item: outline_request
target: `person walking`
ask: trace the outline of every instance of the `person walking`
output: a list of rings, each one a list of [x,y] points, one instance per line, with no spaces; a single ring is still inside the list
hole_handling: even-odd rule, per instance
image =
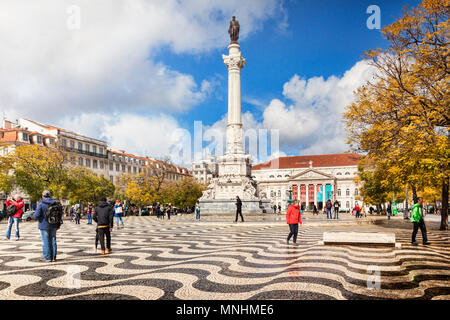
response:
[[[281,214],[281,204],[278,204],[278,213]]]
[[[301,218],[301,209],[299,205],[299,201],[295,200],[293,204],[288,208],[286,215],[286,219],[287,223],[289,226],[290,232],[287,238],[287,242],[288,246],[290,240],[292,236],[293,238],[293,243],[297,245],[298,225],[302,223]]]
[[[94,208],[92,203],[88,203],[88,207],[86,213],[87,218],[88,220],[87,224],[92,224],[92,216],[95,210],[95,208]],[[106,200],[105,198],[105,202],[106,204]]]
[[[195,206],[196,220],[200,220],[200,209],[199,202],[198,199]]]
[[[16,195],[13,200],[10,196],[6,200],[7,212],[11,210],[11,215],[9,216],[8,225],[6,233],[5,240],[9,240],[10,238],[12,226],[14,223],[15,227],[15,239],[17,242],[20,238],[19,231],[19,225],[22,215],[23,211],[24,203],[21,196],[17,195]],[[8,208],[11,207],[11,209]]]
[[[426,214],[422,205],[423,203],[423,198],[419,196],[417,203],[413,205],[413,206],[411,210],[411,217],[410,221],[413,223],[412,244],[413,245],[419,245],[416,241],[416,236],[419,228],[420,228],[422,235],[423,246],[424,245],[429,245],[430,243],[427,239],[427,235],[426,226],[424,220],[424,218]]]
[[[392,208],[390,203],[389,202],[387,209],[387,215],[389,221],[392,213]]]
[[[236,195],[236,217],[235,222],[239,221],[238,220],[238,215],[240,215],[242,223],[244,221],[242,213],[242,202],[238,195],[237,197]]]
[[[38,227],[41,234],[43,252],[44,262],[56,262],[57,252],[57,243],[56,236],[57,230],[59,230],[62,223],[62,206],[60,204],[50,197],[50,192],[46,190],[42,193],[42,200],[38,205],[34,214],[34,219],[38,221]]]
[[[115,204],[114,207],[114,215],[116,218],[116,228],[118,229],[120,228],[119,223],[120,220],[121,224],[121,225],[123,229],[124,225],[122,218],[124,210],[122,205],[119,199],[117,199]]]
[[[161,210],[160,203],[158,202],[155,207],[155,213],[158,219],[160,219],[161,213],[160,208]]]
[[[316,214],[318,215],[318,210],[316,204],[314,204],[313,207],[313,215]]]
[[[338,201],[336,199],[333,205],[334,209],[334,219],[338,219],[339,213],[339,209],[340,205]]]
[[[325,206],[326,206],[326,209],[327,219],[332,219],[331,208],[332,210],[332,204],[330,199],[328,199]]]
[[[356,218],[359,218],[361,216],[360,213],[361,210],[359,206],[358,207],[358,203],[355,203],[355,207],[353,208],[353,212]]]
[[[171,203],[169,203],[167,208],[167,212],[168,220],[170,220],[170,218],[172,211],[172,207]]]
[[[273,207],[274,214],[278,213],[277,212],[277,207],[275,204]]]
[[[113,215],[114,215],[112,207],[108,204],[106,198],[102,198],[99,203],[99,204],[94,210],[93,215],[93,219],[97,224],[97,235],[100,242],[101,248],[101,255],[105,255],[105,249],[107,254],[111,253],[112,249],[111,248],[111,233],[113,230],[113,226],[114,220]],[[105,246],[105,236],[106,238],[106,249]]]

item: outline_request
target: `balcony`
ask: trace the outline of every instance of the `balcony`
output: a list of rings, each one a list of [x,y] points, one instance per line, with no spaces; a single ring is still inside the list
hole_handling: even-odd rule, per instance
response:
[[[109,158],[108,157],[107,154],[101,154],[88,151],[82,150],[76,148],[66,147],[62,146],[61,148],[66,151],[71,152],[75,152],[77,153],[86,155],[100,158],[105,159]]]

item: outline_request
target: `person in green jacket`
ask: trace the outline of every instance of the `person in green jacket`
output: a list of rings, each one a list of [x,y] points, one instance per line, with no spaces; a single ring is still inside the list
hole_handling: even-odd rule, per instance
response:
[[[415,245],[419,245],[416,241],[416,236],[419,228],[420,228],[422,235],[423,244],[425,245],[429,245],[430,244],[427,240],[427,235],[426,228],[424,220],[424,214],[422,205],[423,199],[422,197],[419,197],[417,203],[413,205],[411,213],[411,222],[413,223],[412,244]]]

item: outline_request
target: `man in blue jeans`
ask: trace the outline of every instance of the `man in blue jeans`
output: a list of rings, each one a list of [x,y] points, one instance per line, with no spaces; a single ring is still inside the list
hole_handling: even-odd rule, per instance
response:
[[[39,221],[38,225],[41,235],[43,251],[44,261],[42,262],[56,262],[57,250],[56,236],[56,232],[60,227],[60,223],[56,224],[50,224],[47,220],[48,207],[54,204],[55,200],[50,197],[50,192],[46,190],[42,194],[42,201],[38,205],[36,211],[34,215],[34,219]],[[59,221],[63,220],[62,219],[62,210],[60,210]]]

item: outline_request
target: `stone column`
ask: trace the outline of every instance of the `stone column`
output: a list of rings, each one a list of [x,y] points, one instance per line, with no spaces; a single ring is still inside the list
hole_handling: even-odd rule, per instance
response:
[[[306,186],[306,191],[305,200],[306,204],[305,205],[305,211],[306,209],[309,205],[309,183],[306,183],[305,188]]]
[[[317,208],[317,184],[314,184],[314,203],[316,206]]]
[[[223,55],[223,59],[228,71],[228,114],[227,137],[227,141],[226,154],[244,154],[241,112],[241,83],[240,78],[241,68],[243,68],[246,60],[242,57],[239,44],[235,43],[228,45],[229,55]]]
[[[326,200],[325,201],[326,197],[326,183],[323,183],[322,186],[322,198],[323,206],[325,206]]]

